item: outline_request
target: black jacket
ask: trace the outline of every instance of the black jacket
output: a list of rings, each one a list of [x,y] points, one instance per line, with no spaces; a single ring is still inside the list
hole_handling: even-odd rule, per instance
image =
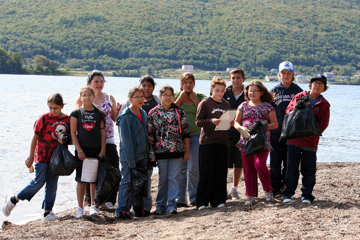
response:
[[[277,119],[278,123],[278,128],[271,130],[271,141],[276,141],[280,138],[283,121],[284,117],[286,114],[286,109],[293,97],[298,93],[304,91],[298,85],[293,83],[287,88],[286,88],[280,83],[270,90],[275,93],[275,98],[273,102],[271,103],[275,109]]]
[[[233,87],[231,84],[228,88],[227,86],[225,93],[223,97],[226,101],[228,101],[230,105],[230,109],[237,109],[240,104],[245,101],[244,92],[242,92],[242,93],[238,99],[237,101],[233,93]],[[229,138],[234,139],[238,139],[239,141],[240,135],[240,134],[235,128],[231,127],[231,128],[229,131]]]

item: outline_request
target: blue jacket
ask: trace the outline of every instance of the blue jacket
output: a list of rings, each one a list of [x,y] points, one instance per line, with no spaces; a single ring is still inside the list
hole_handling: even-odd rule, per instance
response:
[[[148,145],[148,117],[146,112],[142,108],[141,111],[143,122],[127,107],[119,116],[116,121],[116,125],[120,126],[120,133],[121,137],[120,146],[120,161],[127,161],[130,168],[136,167],[136,162],[143,159],[148,157],[149,148]]]
[[[277,119],[278,123],[278,128],[271,130],[271,141],[276,141],[280,138],[283,121],[286,114],[286,109],[293,97],[298,93],[304,91],[298,85],[293,83],[287,88],[286,88],[280,83],[270,90],[272,91],[271,92],[275,93],[275,97],[273,102],[271,103],[275,109]]]

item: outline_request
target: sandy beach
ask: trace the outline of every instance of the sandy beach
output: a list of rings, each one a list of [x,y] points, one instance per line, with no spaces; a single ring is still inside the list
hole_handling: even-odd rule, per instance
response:
[[[209,207],[202,211],[198,211],[195,207],[178,208],[179,213],[175,215],[150,216],[145,218],[134,218],[130,220],[116,220],[114,211],[100,210],[99,217],[91,217],[87,215],[81,219],[75,219],[76,208],[56,214],[62,219],[48,223],[44,223],[40,220],[30,222],[24,225],[15,225],[6,221],[2,223],[3,230],[0,234],[0,239],[235,239],[251,239],[255,238],[268,239],[356,239],[360,233],[360,193],[359,189],[360,181],[360,163],[317,163],[317,182],[313,193],[316,198],[312,205],[301,204],[300,195],[301,178],[293,203],[285,204],[278,200],[274,202],[265,202],[261,184],[259,181],[259,197],[256,204],[251,207],[245,206],[245,188],[243,180],[239,185],[240,200],[227,200],[225,208],[219,209]],[[155,199],[157,191],[158,174],[152,178],[152,196],[154,201],[152,211],[155,211]],[[230,189],[232,181],[232,174],[230,170],[228,180],[228,189]]]

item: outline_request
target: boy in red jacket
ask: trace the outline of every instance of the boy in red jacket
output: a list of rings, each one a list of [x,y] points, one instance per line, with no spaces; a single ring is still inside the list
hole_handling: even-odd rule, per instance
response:
[[[312,136],[308,138],[300,138],[292,139],[287,141],[288,148],[287,167],[285,178],[286,188],[283,193],[283,203],[291,203],[298,183],[299,173],[299,165],[301,161],[302,187],[301,186],[302,195],[301,197],[302,203],[311,204],[315,198],[312,194],[316,179],[316,153],[319,141],[319,136]],[[288,113],[294,109],[296,104],[296,99],[304,96],[305,95],[309,95],[311,99],[310,107],[315,117],[321,132],[324,132],[329,123],[330,115],[330,103],[320,94],[327,90],[327,81],[326,77],[320,74],[316,74],[312,78],[309,85],[310,91],[303,91],[294,96],[287,108],[285,113]]]

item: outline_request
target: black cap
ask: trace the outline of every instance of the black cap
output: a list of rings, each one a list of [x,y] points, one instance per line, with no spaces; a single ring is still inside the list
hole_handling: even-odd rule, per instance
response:
[[[310,81],[311,84],[313,81],[319,80],[323,82],[326,87],[327,81],[327,79],[324,75],[320,74],[317,74],[313,75]]]

